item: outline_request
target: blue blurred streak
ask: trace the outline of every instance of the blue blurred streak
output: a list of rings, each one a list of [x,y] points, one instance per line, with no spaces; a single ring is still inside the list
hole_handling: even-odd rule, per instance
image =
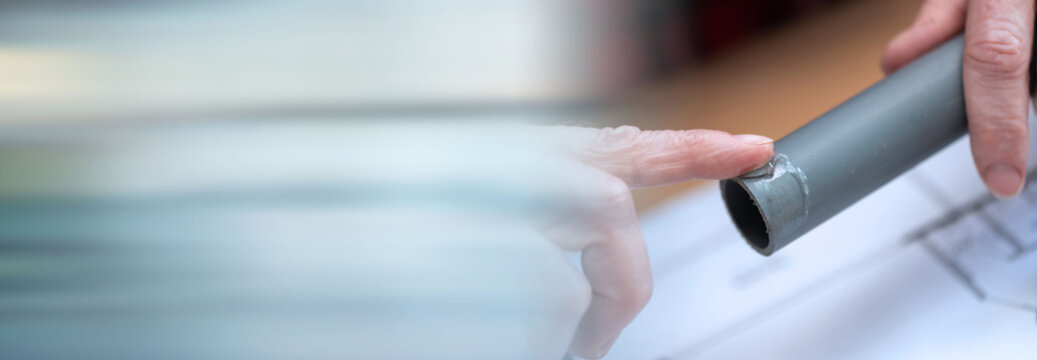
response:
[[[539,1],[39,1],[0,1],[0,161],[0,359],[526,359],[543,352],[537,338],[560,310],[556,297],[567,285],[551,273],[569,264],[522,220],[527,213],[557,200],[528,176],[543,164],[544,151],[537,143],[485,123],[553,123],[570,111],[599,106],[598,101],[577,90],[559,70],[566,61],[558,59],[550,7]]]

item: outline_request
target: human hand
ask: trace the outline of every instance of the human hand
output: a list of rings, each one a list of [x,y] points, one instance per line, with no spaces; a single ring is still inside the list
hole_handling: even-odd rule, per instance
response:
[[[634,188],[655,186],[696,179],[721,179],[733,177],[763,165],[773,156],[773,140],[757,135],[731,135],[725,132],[706,130],[669,131],[642,131],[634,127],[625,126],[617,128],[598,129],[571,127],[553,127],[545,129],[562,149],[564,156],[561,185],[573,200],[566,210],[549,217],[541,229],[547,237],[564,249],[582,252],[581,263],[592,293],[589,305],[580,322],[569,349],[571,354],[585,358],[600,358],[606,354],[623,329],[648,302],[653,287],[648,258],[630,190]]]
[[[998,197],[1012,197],[1020,192],[1025,182],[1025,172],[1028,150],[1028,96],[1029,67],[1034,31],[1034,0],[929,0],[924,3],[914,23],[891,42],[882,60],[882,68],[885,73],[891,73],[965,29],[965,43],[963,73],[964,89],[974,162],[988,188]]]

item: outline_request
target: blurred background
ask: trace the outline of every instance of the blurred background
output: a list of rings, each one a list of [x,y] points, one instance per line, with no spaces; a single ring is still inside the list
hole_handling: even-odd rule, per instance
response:
[[[85,358],[209,358],[504,359],[551,358],[569,341],[551,333],[571,333],[579,295],[568,289],[582,278],[563,256],[544,244],[531,244],[514,217],[551,194],[528,197],[506,185],[543,166],[536,144],[492,130],[494,126],[515,124],[634,125],[647,129],[710,128],[779,138],[880,79],[879,58],[887,42],[910,23],[922,0],[431,0],[216,0],[0,0],[0,287],[0,356],[6,359]],[[647,211],[704,183],[696,182],[634,192],[639,209]]]
[[[446,117],[609,126],[628,123],[645,128],[707,128],[780,137],[882,77],[877,64],[886,43],[910,22],[921,1],[861,0],[628,0],[603,2],[523,0],[481,1],[449,0],[425,1],[264,1],[0,0],[0,99],[6,124],[185,121],[332,115],[350,120],[411,117]],[[639,193],[640,206],[646,209],[684,186]]]

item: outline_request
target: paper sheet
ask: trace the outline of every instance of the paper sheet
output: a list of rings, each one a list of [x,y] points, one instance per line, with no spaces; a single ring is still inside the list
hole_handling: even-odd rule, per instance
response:
[[[607,359],[645,359],[658,360],[717,359],[1032,359],[1037,357],[1037,178],[1033,172],[1035,154],[1031,154],[1031,180],[1021,197],[1000,201],[987,194],[972,164],[967,139],[963,139],[866,198],[771,257],[762,257],[745,245],[728,218],[716,187],[688,195],[642,218],[656,283],[652,300],[620,338]]]

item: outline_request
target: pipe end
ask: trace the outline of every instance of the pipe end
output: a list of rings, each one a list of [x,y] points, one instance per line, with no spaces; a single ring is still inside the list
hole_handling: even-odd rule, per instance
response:
[[[732,179],[725,180],[720,183],[722,195],[732,220],[749,245],[756,251],[763,255],[768,256],[787,245],[808,230],[809,226],[804,226],[808,220],[808,190],[805,174],[797,167],[793,165],[787,156],[779,154],[762,167]]]
[[[737,179],[728,179],[720,182],[722,198],[735,225],[746,241],[754,250],[765,256],[771,255],[775,251],[771,237],[771,232],[763,211],[760,207],[758,201],[746,187],[744,183]]]

